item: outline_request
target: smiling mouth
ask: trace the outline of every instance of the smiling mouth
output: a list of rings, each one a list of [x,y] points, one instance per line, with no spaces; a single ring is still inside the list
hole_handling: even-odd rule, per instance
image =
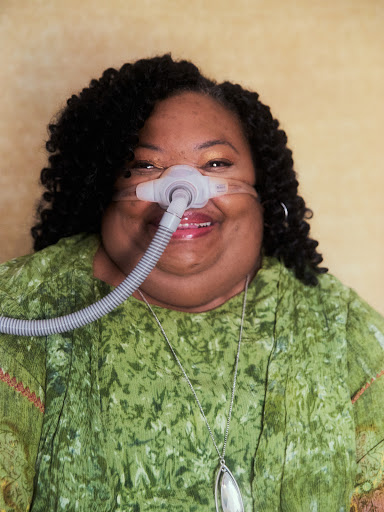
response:
[[[198,239],[207,235],[213,230],[216,223],[212,221],[205,220],[201,222],[189,220],[190,219],[183,219],[179,225],[177,229],[172,236],[172,240],[181,240],[181,241]]]
[[[211,222],[204,222],[202,223],[180,223],[177,229],[179,230],[194,229],[199,229],[208,227],[214,224]]]
[[[184,241],[197,239],[205,236],[216,230],[216,228],[218,221],[214,219],[210,215],[200,211],[191,210],[187,210],[184,214],[177,229],[172,236],[172,240]],[[161,216],[157,216],[150,221],[153,230],[157,228],[162,217]]]
[[[215,229],[216,221],[211,218],[210,216],[200,212],[191,211],[187,211],[184,215],[177,229],[172,236],[172,240],[193,240],[209,234]],[[157,217],[152,223],[154,227],[159,225],[161,217]]]

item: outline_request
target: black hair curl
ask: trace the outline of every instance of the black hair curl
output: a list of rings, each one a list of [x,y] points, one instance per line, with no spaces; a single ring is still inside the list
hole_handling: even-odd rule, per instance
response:
[[[128,160],[132,159],[139,132],[158,101],[184,91],[196,91],[210,96],[238,115],[252,151],[257,175],[256,188],[264,208],[264,236],[263,245],[265,254],[280,258],[288,268],[293,269],[297,278],[310,285],[317,285],[316,275],[327,271],[319,266],[323,259],[316,249],[318,243],[309,237],[309,224],[305,221],[313,215],[297,192],[298,184],[293,167],[292,153],[287,147],[286,133],[279,128],[279,122],[273,118],[269,108],[260,102],[257,93],[245,90],[239,85],[226,82],[219,84],[202,76],[197,67],[189,61],[174,61],[169,54],[124,65],[119,70],[107,69],[99,80],[93,80],[78,96],[72,95],[55,123],[49,125],[50,137],[46,145],[49,154],[49,166],[41,171],[41,182],[46,188],[38,208],[39,221],[31,230],[36,251],[56,243],[59,239],[82,232],[99,234],[103,213],[111,200],[114,182]],[[289,213],[286,220],[281,203],[285,204]]]

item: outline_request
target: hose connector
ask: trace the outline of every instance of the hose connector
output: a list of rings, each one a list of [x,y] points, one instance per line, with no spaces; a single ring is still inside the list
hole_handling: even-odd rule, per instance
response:
[[[183,187],[180,187],[175,189],[172,193],[171,202],[167,210],[163,215],[159,224],[159,225],[163,226],[172,231],[172,233],[176,231],[185,211],[191,203],[192,199],[191,195],[189,191]]]

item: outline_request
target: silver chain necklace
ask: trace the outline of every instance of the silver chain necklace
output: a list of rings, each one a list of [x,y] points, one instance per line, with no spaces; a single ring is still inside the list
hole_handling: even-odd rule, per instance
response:
[[[247,276],[245,284],[240,330],[236,357],[235,362],[235,368],[229,409],[224,438],[223,448],[221,454],[214,437],[212,430],[209,424],[199,399],[194,388],[175,351],[167,336],[161,323],[154,311],[140,289],[137,290],[155,319],[178,365],[192,392],[204,420],[213,443],[219,457],[220,467],[217,474],[215,489],[215,497],[216,511],[220,512],[218,495],[220,487],[221,504],[223,512],[244,512],[244,508],[242,498],[239,487],[233,475],[225,463],[225,454],[234,400],[238,367],[244,320],[247,298],[249,276]]]

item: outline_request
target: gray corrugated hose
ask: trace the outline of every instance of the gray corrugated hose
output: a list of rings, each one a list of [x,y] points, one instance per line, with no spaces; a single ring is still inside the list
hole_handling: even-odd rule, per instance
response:
[[[79,311],[63,316],[51,319],[37,320],[24,320],[6,317],[0,317],[0,332],[22,336],[44,336],[56,333],[66,332],[88,324],[100,318],[113,310],[128,298],[143,282],[156,265],[168,244],[182,217],[191,200],[190,193],[182,187],[173,192],[171,203],[161,219],[159,227],[147,250],[133,271],[128,275],[124,281],[105,297],[93,304]]]

